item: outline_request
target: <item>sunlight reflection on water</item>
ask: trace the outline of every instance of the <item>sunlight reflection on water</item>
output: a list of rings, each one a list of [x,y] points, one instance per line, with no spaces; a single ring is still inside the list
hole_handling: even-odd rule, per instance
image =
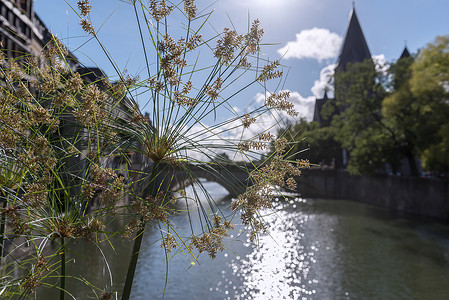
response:
[[[232,294],[228,299],[297,299],[301,296],[316,294],[315,286],[318,280],[309,275],[310,266],[316,262],[314,255],[319,249],[319,245],[315,242],[311,244],[304,242],[303,224],[313,217],[300,212],[286,211],[286,207],[289,203],[279,201],[275,205],[276,214],[267,214],[265,217],[270,235],[261,235],[257,245],[250,244],[249,240],[244,245],[253,249],[246,257],[239,260],[231,260],[232,275],[242,278],[242,285],[237,287],[233,285],[230,289],[232,280],[223,279],[229,283],[228,288],[219,286],[219,290],[223,291],[225,295]],[[290,204],[306,202],[305,200],[297,198],[290,200]]]
[[[160,245],[161,234],[154,224],[148,224],[136,272],[131,298],[135,300],[158,299],[170,300],[189,299],[209,300],[240,299],[278,300],[285,299],[448,299],[449,291],[449,226],[433,220],[425,220],[398,215],[381,208],[366,205],[361,203],[337,200],[289,198],[275,202],[275,212],[265,211],[269,235],[260,235],[257,245],[250,243],[240,223],[230,234],[226,251],[218,254],[216,259],[212,260],[205,254],[195,263],[187,256],[180,253],[167,259]],[[119,240],[114,251],[105,246],[114,276],[114,290],[121,290],[132,244]],[[94,282],[102,286],[101,257],[95,249],[78,249],[89,260],[76,258],[77,263],[69,266],[78,268],[79,274],[98,275]],[[185,237],[190,233],[190,223],[199,224],[199,217],[190,201],[191,216],[184,212],[172,216],[171,220]],[[95,299],[89,286],[68,282],[69,289],[77,294],[77,299]],[[205,183],[204,187],[218,199],[227,192],[216,184]],[[216,206],[226,215],[231,215],[229,198],[222,198]],[[42,294],[41,300],[56,299],[57,294]],[[204,207],[208,210],[207,201],[203,201]],[[237,215],[233,221],[238,222]]]

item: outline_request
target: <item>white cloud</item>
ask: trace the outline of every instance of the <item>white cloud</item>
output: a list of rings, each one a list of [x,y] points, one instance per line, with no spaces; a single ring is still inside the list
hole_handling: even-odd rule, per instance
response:
[[[278,50],[278,54],[285,55],[284,58],[311,58],[320,61],[327,59],[331,59],[336,57],[340,49],[342,42],[342,37],[335,33],[330,32],[328,29],[319,28],[315,28],[301,31],[300,33],[296,34],[296,41],[288,42],[286,46]]]
[[[239,107],[235,106],[232,108],[234,112],[238,113],[242,111],[241,110]]]
[[[314,85],[311,89],[312,92],[316,98],[322,98],[324,95],[324,91],[327,90],[327,94],[329,98],[333,98],[334,94],[334,82],[333,77],[336,64],[332,64],[323,68],[320,73],[320,79],[315,81]]]
[[[307,119],[308,122],[312,121],[313,117],[315,102],[315,98],[314,96],[304,97],[297,92],[291,92],[290,96],[290,100],[295,106],[296,111],[300,114],[299,115],[298,117],[292,118],[293,120],[291,121],[296,121],[299,117],[303,117]]]
[[[374,55],[373,54],[372,59],[374,62],[376,67],[376,71],[383,73],[385,75],[387,74],[389,67],[389,65],[387,59],[386,59],[384,54],[379,54],[381,55]]]

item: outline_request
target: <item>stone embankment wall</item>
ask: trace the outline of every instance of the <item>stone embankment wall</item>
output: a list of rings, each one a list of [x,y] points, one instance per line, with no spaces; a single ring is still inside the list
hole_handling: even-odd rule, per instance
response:
[[[325,170],[317,169],[310,169],[304,171],[302,176],[299,178],[298,191],[304,197],[314,198],[315,197],[351,200],[374,205],[382,206],[396,210],[443,219],[449,221],[449,181],[436,179],[419,178],[388,176],[352,176],[346,171],[329,169]]]

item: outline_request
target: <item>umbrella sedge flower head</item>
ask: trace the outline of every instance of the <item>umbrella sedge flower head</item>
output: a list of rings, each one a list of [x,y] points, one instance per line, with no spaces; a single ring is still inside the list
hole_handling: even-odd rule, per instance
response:
[[[250,114],[244,114],[243,117],[242,121],[244,129],[245,128],[247,128],[252,124],[256,122],[256,118],[250,116]]]
[[[167,5],[166,1],[164,0],[150,0],[149,6],[151,14],[156,21],[159,21],[166,17],[173,11],[174,7],[172,6]]]
[[[91,12],[92,8],[92,6],[90,4],[90,0],[80,0],[77,2],[78,8],[80,11],[81,16],[85,17]]]
[[[95,30],[93,25],[92,25],[91,21],[90,21],[86,19],[81,19],[80,21],[80,25],[81,25],[83,30],[87,33],[93,35],[95,34]]]
[[[282,71],[277,70],[277,69],[280,65],[280,61],[276,60],[264,66],[258,78],[257,77],[258,81],[264,82],[270,80],[282,77],[283,73]]]
[[[65,265],[82,261],[74,258],[83,240],[93,244],[107,266],[110,258],[101,248],[111,246],[113,234],[131,239],[134,245],[122,295],[124,300],[129,300],[138,255],[145,229],[159,230],[161,235],[160,245],[166,252],[185,253],[196,260],[196,253],[206,253],[214,259],[232,239],[233,221],[240,216],[253,241],[267,229],[261,217],[272,205],[274,186],[295,188],[300,169],[310,166],[307,161],[291,162],[285,159],[288,145],[285,139],[275,140],[267,127],[261,132],[255,127],[264,126],[265,113],[276,117],[274,110],[295,114],[287,92],[278,91],[281,62],[267,60],[261,50],[263,31],[258,20],[254,20],[245,34],[226,28],[220,33],[202,29],[213,23],[211,13],[197,8],[193,0],[184,0],[178,3],[164,0],[140,0],[122,1],[136,12],[136,29],[141,37],[139,70],[123,71],[94,27],[91,13],[95,6],[88,0],[78,0],[77,5],[80,27],[89,35],[83,37],[90,43],[97,43],[116,74],[98,75],[77,60],[54,35],[38,57],[30,55],[9,58],[0,53],[0,130],[1,190],[0,247],[3,272],[19,267],[18,278],[5,279],[0,286],[2,296],[13,297],[18,293],[39,293],[38,285],[58,288],[61,300],[71,292],[65,281],[70,277],[86,282],[83,276]],[[214,179],[236,195],[231,204],[233,212],[224,212],[198,177]],[[265,103],[254,102],[243,114],[239,113],[245,89],[253,86],[268,96]],[[190,222],[199,218],[199,224],[190,224],[188,234],[180,234],[176,216],[186,208],[198,217],[189,218]],[[89,289],[85,297],[107,299],[114,294],[108,285]],[[15,257],[14,250],[23,248],[24,241],[30,244],[28,258]],[[261,154],[271,143],[276,151],[260,164]],[[246,180],[239,180],[233,169],[247,172]],[[116,37],[126,44],[128,36]],[[8,248],[4,246],[4,236],[8,236]],[[40,256],[44,247],[47,261]]]
[[[197,12],[197,8],[194,4],[194,0],[185,0],[184,3],[184,10],[187,14],[189,20],[193,20],[196,16]]]

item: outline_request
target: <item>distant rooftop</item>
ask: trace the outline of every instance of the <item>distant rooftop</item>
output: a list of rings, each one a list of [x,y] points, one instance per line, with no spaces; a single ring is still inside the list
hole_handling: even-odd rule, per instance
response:
[[[411,56],[406,46],[405,47],[400,57],[400,59],[403,58],[409,57]]]

